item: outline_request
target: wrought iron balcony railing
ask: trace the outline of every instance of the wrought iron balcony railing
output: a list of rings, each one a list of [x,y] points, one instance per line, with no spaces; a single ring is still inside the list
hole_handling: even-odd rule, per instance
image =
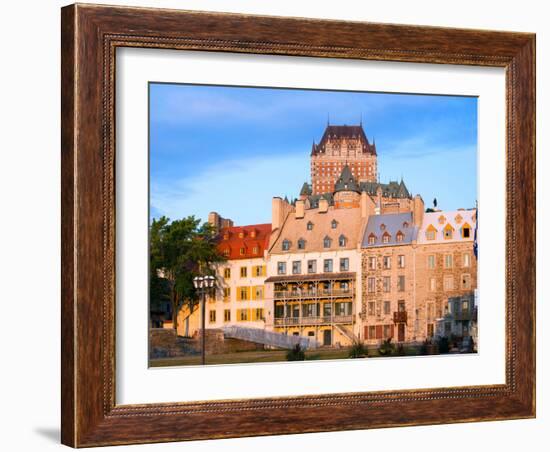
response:
[[[310,325],[341,324],[347,324],[352,323],[353,317],[352,315],[338,315],[334,316],[314,316],[292,317],[287,317],[275,318],[274,321],[275,326],[289,326]]]

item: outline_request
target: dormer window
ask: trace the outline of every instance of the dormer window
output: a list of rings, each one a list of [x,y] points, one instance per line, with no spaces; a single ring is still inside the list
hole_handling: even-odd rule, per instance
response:
[[[307,224],[307,230],[311,231],[312,229],[313,231],[313,224],[310,220]]]
[[[300,238],[297,243],[297,246],[299,250],[304,250],[305,248],[305,240],[302,238]]]
[[[345,236],[344,235],[340,235],[339,238],[339,246],[341,247],[345,247],[347,243],[347,240]]]
[[[409,227],[409,224],[406,220],[403,224],[403,228],[405,229]]]
[[[230,252],[230,250],[231,249],[227,248],[223,250],[223,254],[225,257],[229,256]]]
[[[386,244],[390,242],[391,236],[388,232],[385,232],[382,237],[382,241],[385,245]]]
[[[288,251],[290,248],[290,241],[286,239],[282,241],[282,250],[284,251]]]
[[[250,236],[251,238],[255,238],[256,236],[256,232],[257,231],[253,230],[250,232]]]
[[[438,219],[439,224],[444,224],[446,220],[445,216],[441,215]]]
[[[462,222],[463,218],[460,214],[457,214],[455,218],[455,222],[458,224],[460,224]]]
[[[242,247],[240,249],[240,255],[244,255],[245,253],[245,249],[246,248]]]
[[[375,235],[371,233],[368,238],[368,244],[370,245],[374,245],[376,241],[376,237]]]
[[[400,231],[398,231],[396,235],[396,241],[398,242],[402,242],[404,238],[404,234]]]
[[[470,225],[466,223],[464,225],[461,230],[462,232],[462,238],[470,238],[471,236],[471,229]]]
[[[229,233],[225,232],[227,233],[224,233],[223,238],[224,240],[228,240],[229,238]]]
[[[331,228],[334,229],[336,229],[338,225],[338,222],[336,220],[332,220],[331,224]]]
[[[452,239],[453,235],[454,228],[449,224],[447,224],[443,230],[444,238],[448,240],[451,239]]]
[[[427,229],[426,230],[426,239],[429,240],[435,240],[437,231],[435,227],[433,225],[429,225]]]
[[[330,248],[331,244],[331,240],[330,237],[326,236],[325,237],[323,241],[323,244],[324,248]]]
[[[259,251],[257,246],[254,246],[252,250],[253,254],[256,254],[254,255],[258,254],[258,250]]]
[[[240,231],[239,234],[239,238],[244,238],[244,231]]]
[[[380,230],[384,231],[386,229],[386,225],[382,223],[380,226]]]

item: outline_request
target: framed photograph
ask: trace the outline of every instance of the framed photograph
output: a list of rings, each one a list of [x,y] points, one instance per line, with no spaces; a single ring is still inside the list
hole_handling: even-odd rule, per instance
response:
[[[535,417],[535,38],[533,34],[76,4],[62,10],[62,443],[78,447],[526,418]]]

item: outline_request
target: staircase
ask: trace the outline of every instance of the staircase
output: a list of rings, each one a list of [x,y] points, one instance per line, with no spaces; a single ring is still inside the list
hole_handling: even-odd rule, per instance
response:
[[[284,334],[257,328],[252,328],[237,326],[227,326],[222,328],[225,337],[243,340],[283,349],[293,349],[298,343],[303,350],[310,349],[316,349],[320,344],[315,340],[311,338],[300,336],[286,335]]]
[[[352,341],[353,343],[358,342],[358,338],[354,335],[352,331],[349,330],[345,327],[338,324],[334,324],[334,328],[338,331],[343,335]]]

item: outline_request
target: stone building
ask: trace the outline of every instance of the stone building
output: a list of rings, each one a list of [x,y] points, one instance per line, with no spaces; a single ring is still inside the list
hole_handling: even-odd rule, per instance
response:
[[[313,143],[311,153],[311,194],[315,195],[333,192],[335,183],[343,168],[347,165],[358,182],[377,182],[377,156],[375,143],[370,144],[361,124],[356,126],[338,125],[327,125],[319,144]]]
[[[418,233],[416,248],[416,297],[420,302],[417,315],[415,328],[417,337],[434,337],[437,320],[445,315],[449,299],[453,297],[470,297],[477,288],[477,259],[474,254],[473,250],[477,213],[476,209],[431,212],[424,214],[422,225]]]

